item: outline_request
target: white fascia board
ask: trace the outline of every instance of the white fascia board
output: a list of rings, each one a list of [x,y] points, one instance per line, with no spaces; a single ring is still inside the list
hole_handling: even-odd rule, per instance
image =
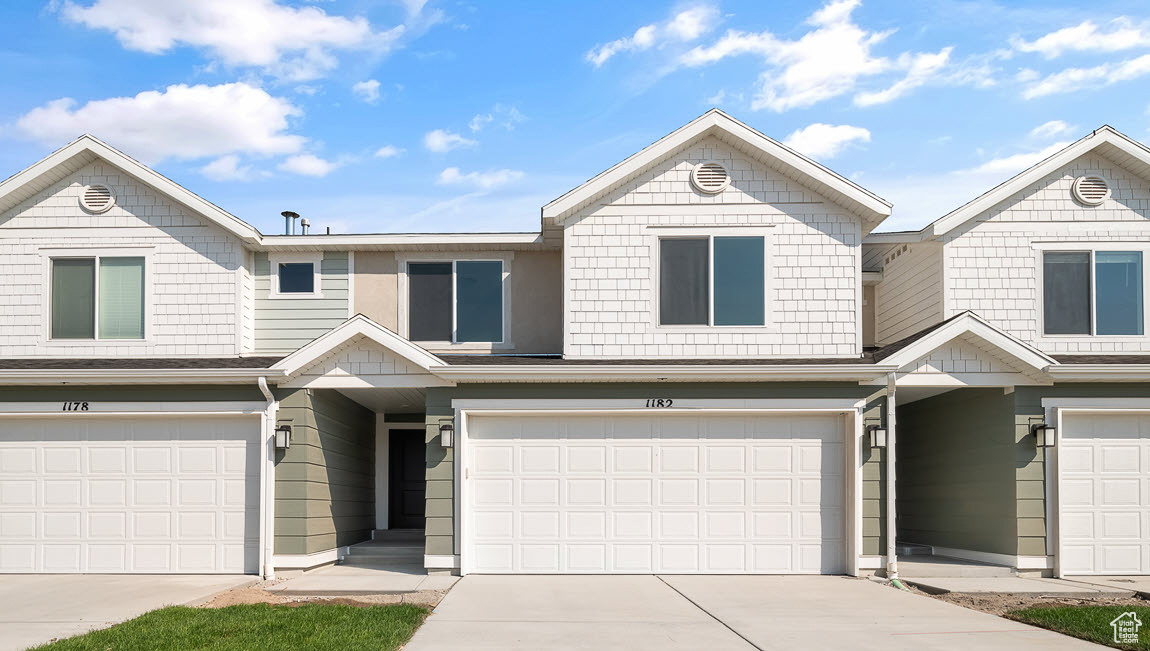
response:
[[[900,369],[926,355],[955,338],[967,333],[977,336],[1037,370],[1042,371],[1058,362],[1035,348],[1005,333],[989,324],[973,313],[967,312],[958,318],[894,354],[882,360],[883,364],[895,366]]]
[[[517,248],[543,246],[542,234],[533,232],[517,233],[456,233],[434,234],[354,234],[332,235],[315,234],[303,235],[266,235],[262,237],[260,245],[254,248],[263,251],[307,248],[316,249],[355,249],[361,247],[373,247],[403,249],[413,247],[460,247],[477,246]]]
[[[702,367],[698,365],[637,365],[631,366],[586,364],[569,366],[549,365],[500,366],[494,365],[467,365],[432,367],[429,371],[442,378],[460,382],[498,381],[503,382],[603,382],[634,381],[779,381],[794,380],[865,381],[896,371],[898,367],[869,364],[832,365],[724,366]]]
[[[353,338],[361,335],[428,371],[433,366],[444,366],[443,360],[378,324],[360,313],[300,348],[281,360],[271,368],[289,376],[296,373]]]
[[[1132,381],[1143,382],[1150,381],[1150,365],[1144,364],[1063,364],[1047,368],[1046,372],[1058,381],[1105,381],[1128,382]]]
[[[874,244],[888,244],[911,243],[919,242],[923,240],[924,236],[922,231],[905,231],[901,232],[883,232],[877,233],[871,232],[864,236],[863,241],[863,245]]]
[[[712,109],[706,113],[548,204],[542,208],[543,219],[558,219],[585,201],[600,194],[711,129],[719,129],[762,151],[782,163],[837,191],[856,204],[861,211],[870,213],[869,218],[880,220],[891,214],[891,204],[836,173],[716,109]]]
[[[1104,126],[973,200],[937,220],[923,229],[924,238],[933,238],[943,235],[973,218],[1073,160],[1104,144],[1109,144],[1150,165],[1150,151],[1136,142],[1108,126]]]
[[[256,244],[261,236],[255,228],[139,162],[92,136],[86,134],[15,175],[0,184],[0,200],[16,189],[83,151],[87,151],[122,169],[145,184],[187,206],[248,244]]]
[[[276,378],[283,374],[277,370],[265,368],[261,369],[8,369],[0,370],[0,385],[20,385],[24,384],[41,385],[66,384],[71,385],[90,384],[175,384],[199,382],[222,383],[254,382],[260,377]]]

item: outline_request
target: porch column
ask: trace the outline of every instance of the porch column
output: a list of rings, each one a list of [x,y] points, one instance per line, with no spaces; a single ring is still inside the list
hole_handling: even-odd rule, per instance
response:
[[[896,373],[890,373],[887,377],[887,442],[885,471],[886,477],[886,551],[887,561],[886,570],[888,579],[894,579],[898,577],[897,568],[897,550],[896,538],[897,534],[896,515]]]

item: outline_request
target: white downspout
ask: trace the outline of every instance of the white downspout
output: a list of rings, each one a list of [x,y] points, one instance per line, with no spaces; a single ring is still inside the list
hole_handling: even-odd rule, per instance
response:
[[[892,373],[887,375],[887,442],[885,471],[886,481],[886,553],[887,559],[886,572],[888,580],[894,580],[898,578],[897,556],[896,494],[896,374]]]
[[[274,580],[274,543],[275,457],[274,431],[278,407],[278,402],[268,386],[266,377],[260,376],[257,383],[267,402],[262,420],[264,424],[263,435],[265,458],[261,468],[263,515],[260,528],[262,579],[267,580]]]

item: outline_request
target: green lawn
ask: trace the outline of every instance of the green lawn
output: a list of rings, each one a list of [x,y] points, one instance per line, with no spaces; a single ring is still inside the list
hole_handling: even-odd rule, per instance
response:
[[[1081,606],[1077,607],[1033,608],[1010,612],[1005,615],[1009,618],[1115,648],[1138,650],[1150,650],[1150,607],[1136,606]],[[1139,643],[1135,645],[1118,645],[1113,642],[1113,630],[1109,623],[1121,614],[1134,611],[1143,624],[1139,634]]]
[[[231,606],[219,609],[172,607],[157,610],[110,628],[55,642],[38,648],[54,651],[124,651],[204,649],[213,651],[331,649],[342,651],[363,650],[393,650],[406,643],[428,614],[427,609],[410,605],[360,606],[308,604],[294,607],[258,604]]]

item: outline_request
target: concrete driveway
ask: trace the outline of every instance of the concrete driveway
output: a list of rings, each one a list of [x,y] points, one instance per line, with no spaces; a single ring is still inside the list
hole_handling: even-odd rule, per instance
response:
[[[187,604],[204,600],[221,591],[252,583],[255,577],[175,575],[155,576],[127,575],[6,575],[0,578],[0,651],[20,650],[58,638],[69,637],[126,620],[162,606]]]
[[[740,650],[767,649],[949,650],[965,647],[1019,651],[1054,651],[1102,648],[1091,644],[869,581],[843,577],[711,576],[470,576],[459,581],[405,649],[409,651],[435,651],[457,649],[594,649],[616,648],[662,650],[687,649]]]

